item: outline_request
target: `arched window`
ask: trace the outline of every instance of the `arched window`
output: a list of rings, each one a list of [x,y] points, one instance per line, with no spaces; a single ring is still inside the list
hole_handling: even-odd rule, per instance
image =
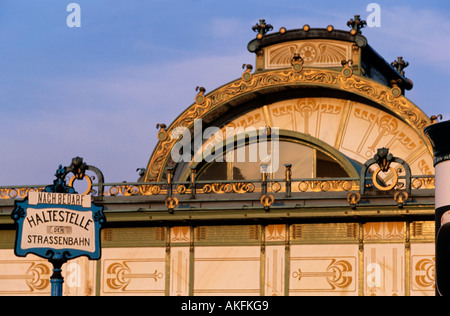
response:
[[[261,143],[253,142],[248,142],[239,148],[235,148],[225,153],[222,161],[215,161],[208,163],[203,163],[198,170],[198,180],[255,180],[261,178],[261,165],[268,165],[267,171],[271,179],[283,179],[285,176],[285,164],[291,164],[292,176],[295,178],[338,178],[351,177],[348,165],[346,166],[330,153],[319,147],[301,141],[289,139],[280,139],[278,146],[274,146],[270,141]],[[261,150],[267,151],[269,159],[261,159],[260,150],[260,146],[267,146]]]

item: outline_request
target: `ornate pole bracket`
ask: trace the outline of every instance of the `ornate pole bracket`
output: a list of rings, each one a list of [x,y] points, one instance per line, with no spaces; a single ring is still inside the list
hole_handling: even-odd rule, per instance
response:
[[[398,171],[391,167],[391,163],[395,162],[402,165],[405,171],[405,181],[406,179],[405,187],[407,196],[411,195],[411,171],[410,167],[407,162],[400,158],[396,157],[389,153],[389,148],[379,148],[377,152],[372,159],[368,160],[363,166],[361,170],[360,177],[360,193],[362,197],[365,193],[366,183],[366,174],[369,168],[373,165],[378,165],[378,167],[373,173],[372,180],[374,187],[381,191],[389,191],[393,189],[397,186],[399,178]],[[378,175],[382,172],[387,173],[385,172],[391,171],[393,175],[393,179],[391,184],[387,186],[380,185],[378,181]]]

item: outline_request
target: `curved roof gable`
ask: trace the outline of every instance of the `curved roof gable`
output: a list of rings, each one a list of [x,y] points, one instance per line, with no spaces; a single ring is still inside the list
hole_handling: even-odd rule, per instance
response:
[[[407,127],[415,135],[403,135],[403,141],[414,138],[416,144],[422,148],[431,159],[431,148],[428,140],[423,134],[423,129],[432,122],[419,108],[404,96],[404,90],[412,87],[411,82],[405,78],[403,73],[397,71],[367,45],[367,40],[359,33],[334,30],[334,28],[322,29],[304,29],[289,31],[283,30],[274,34],[258,34],[257,38],[249,43],[248,49],[256,54],[256,70],[252,73],[253,67],[248,65],[241,77],[208,93],[201,87],[195,98],[195,102],[179,115],[169,127],[163,127],[158,134],[159,141],[154,150],[146,169],[145,181],[154,181],[163,179],[165,167],[174,165],[170,158],[171,149],[178,140],[173,137],[172,132],[178,127],[189,128],[193,134],[195,119],[202,119],[205,129],[209,124],[221,128],[233,120],[254,110],[278,101],[301,98],[312,93],[323,97],[338,95],[340,99],[357,101],[388,115]],[[370,70],[373,78],[368,77],[366,69]],[[378,129],[382,126],[378,123],[371,128]]]

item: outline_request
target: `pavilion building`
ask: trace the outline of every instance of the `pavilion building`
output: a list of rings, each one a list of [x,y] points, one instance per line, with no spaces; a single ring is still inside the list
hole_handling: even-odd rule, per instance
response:
[[[274,31],[271,25],[262,20],[252,28],[258,34],[246,47],[255,57],[254,65],[244,65],[237,79],[211,91],[198,86],[192,102],[170,125],[158,124],[157,143],[145,169],[136,183],[103,183],[102,177],[91,177],[88,170],[68,178],[69,184],[84,179],[95,203],[103,206],[107,222],[101,233],[101,259],[93,262],[82,257],[70,261],[63,266],[65,295],[251,295],[277,296],[314,295],[435,295],[434,281],[435,247],[433,151],[423,129],[437,120],[430,118],[404,95],[414,86],[403,70],[409,64],[400,57],[389,63],[371,47],[361,31],[364,23],[356,16],[348,24],[351,30],[303,27],[299,29]],[[13,255],[15,228],[10,216],[15,200],[26,198],[27,192],[40,187],[0,187],[0,295],[49,295],[51,266],[46,260],[30,255],[22,259]]]

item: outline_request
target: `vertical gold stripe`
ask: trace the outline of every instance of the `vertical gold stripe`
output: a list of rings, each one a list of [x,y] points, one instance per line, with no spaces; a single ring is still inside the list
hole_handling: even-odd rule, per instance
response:
[[[406,222],[406,227],[405,254],[405,270],[404,274],[405,290],[405,296],[409,296],[411,295],[410,290],[411,277],[410,260],[411,252],[410,245],[411,247],[410,238],[410,228],[411,222],[407,221],[409,222]]]
[[[345,105],[343,111],[341,118],[337,135],[335,144],[334,148],[339,149],[342,143],[343,139],[343,137],[344,129],[348,120],[352,103],[352,101],[348,100]]]
[[[264,105],[262,109],[263,109],[263,113],[266,124],[266,126],[271,127],[272,127],[272,121],[269,113],[268,106],[266,105]]]

